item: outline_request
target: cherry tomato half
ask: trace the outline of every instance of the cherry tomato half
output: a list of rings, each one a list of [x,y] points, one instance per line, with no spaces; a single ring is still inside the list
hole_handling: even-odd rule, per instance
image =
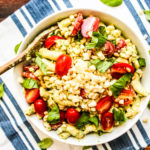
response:
[[[108,111],[112,106],[113,102],[112,98],[110,97],[112,96],[106,96],[102,98],[101,98],[97,104],[96,106],[96,110],[101,114]]]
[[[70,56],[68,55],[62,55],[58,57],[56,61],[55,70],[56,74],[60,76],[66,75],[68,72],[68,71],[70,68],[72,64],[72,60]]]
[[[44,112],[47,111],[47,105],[45,101],[41,99],[37,99],[34,103],[34,107],[36,112],[37,113],[41,116],[43,117],[44,116]]]
[[[53,36],[52,36],[46,39],[45,42],[45,47],[48,48],[49,48],[53,45],[54,45],[56,40],[61,39],[63,38],[60,37],[55,35]]]
[[[86,99],[86,94],[84,89],[81,89],[80,91],[80,95],[82,98]]]
[[[134,90],[129,89],[127,90],[126,89],[122,90],[122,91],[118,97],[114,100],[115,102],[122,106],[124,106],[128,105],[132,103],[135,96],[135,94]],[[120,100],[124,100],[124,104],[120,104],[119,102]]]
[[[25,95],[25,96],[27,103],[33,103],[35,100],[39,98],[40,94],[40,93],[38,88],[34,88],[36,89],[26,90]]]
[[[106,42],[104,45],[104,50],[102,51],[104,55],[110,56],[114,54],[115,50],[115,47],[111,42],[107,41]]]
[[[31,78],[35,80],[38,80],[38,76],[37,78],[33,73],[28,72],[24,72],[23,71],[22,76],[27,78]]]
[[[76,109],[70,108],[67,110],[66,116],[68,123],[73,125],[77,122],[80,117],[80,114]]]
[[[135,71],[135,69],[133,68],[134,67],[127,63],[115,63],[111,68],[111,73],[112,77],[119,79],[117,78],[119,78],[124,74],[128,72],[132,73],[133,75]]]
[[[75,21],[75,23],[74,27],[72,31],[72,36],[76,36],[77,34],[80,29],[83,22],[83,17],[81,13],[79,13]]]
[[[88,33],[90,32],[97,31],[99,26],[99,19],[95,17],[89,17],[85,19],[81,27],[81,32],[82,36],[86,38],[90,38],[90,35]]]
[[[127,46],[127,45],[125,41],[126,40],[120,39],[119,42],[116,47],[117,50],[121,50],[123,48]]]
[[[112,128],[114,124],[114,118],[113,114],[109,112],[106,112],[102,114],[101,119],[102,128],[105,130],[108,130]]]

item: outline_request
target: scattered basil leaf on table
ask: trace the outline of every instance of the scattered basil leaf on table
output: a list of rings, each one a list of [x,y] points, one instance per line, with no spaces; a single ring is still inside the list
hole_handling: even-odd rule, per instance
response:
[[[123,110],[119,109],[113,108],[114,120],[118,122],[120,123],[118,124],[121,124],[125,122],[126,122],[127,118],[125,116],[125,112]]]
[[[148,103],[148,107],[150,110],[150,99]]]
[[[38,56],[37,56],[35,60],[36,63],[40,68],[43,73],[43,74],[47,74],[47,71],[46,66],[43,62],[41,58]]]
[[[22,42],[22,41],[16,45],[14,49],[15,53],[16,55],[17,53]]]
[[[127,84],[131,79],[133,75],[131,73],[127,73],[125,74],[120,78],[113,84],[110,86],[110,88],[114,97],[117,98],[120,94],[120,92],[124,89]]]
[[[98,122],[98,117],[94,116],[94,117],[89,118],[89,120],[92,124],[93,122],[97,128],[98,127],[99,121]]]
[[[82,150],[86,150],[92,147],[93,146],[83,146]]]
[[[89,113],[87,112],[83,112],[78,120],[75,125],[78,129],[80,129],[84,127],[85,125],[89,123]]]
[[[59,109],[57,105],[54,105],[51,110],[48,114],[48,116],[47,121],[52,124],[55,124],[59,122],[60,120],[60,116]]]
[[[114,7],[118,6],[122,4],[123,0],[99,0],[106,5],[113,7]]]
[[[33,79],[27,78],[28,79],[24,79],[23,84],[22,84],[25,89],[29,89],[38,88],[38,82],[37,81]]]
[[[144,58],[139,58],[138,60],[140,67],[146,67],[146,62]]]
[[[150,21],[150,10],[144,10],[144,14],[145,14],[147,20]]]
[[[49,148],[52,144],[53,143],[52,139],[48,138],[45,138],[41,140],[38,144],[38,145],[41,149],[45,149]]]
[[[90,61],[89,65],[95,65],[96,69],[100,72],[102,73],[106,72],[106,70],[110,68],[114,63],[114,59],[110,58],[107,60],[102,60],[98,59],[92,60]]]
[[[3,88],[4,83],[3,83],[1,84],[0,85],[0,97],[1,99],[4,93],[4,86]]]

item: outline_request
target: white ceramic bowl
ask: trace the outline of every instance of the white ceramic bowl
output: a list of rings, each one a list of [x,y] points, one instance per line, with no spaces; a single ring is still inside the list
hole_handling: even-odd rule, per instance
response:
[[[104,22],[113,24],[122,31],[125,36],[132,40],[132,42],[136,45],[140,55],[146,59],[147,66],[148,66],[150,66],[150,63],[148,57],[148,53],[138,37],[131,29],[126,23],[111,15],[111,12],[105,12],[96,10],[88,9],[67,9],[69,10],[59,12],[54,14],[47,17],[43,20],[38,23],[33,29],[25,38],[21,46],[19,51],[21,52],[22,51],[26,48],[27,44],[31,42],[36,35],[40,33],[40,32],[58,21],[58,19],[67,17],[72,14],[74,14],[80,12],[84,15],[86,16],[93,15],[98,17]],[[140,108],[140,112],[134,118],[129,120],[124,124],[121,126],[114,128],[114,130],[110,133],[99,136],[95,134],[91,134],[86,136],[83,139],[79,140],[71,137],[66,140],[61,139],[56,133],[57,132],[53,131],[47,132],[43,125],[41,120],[40,120],[34,115],[30,117],[27,117],[37,128],[52,138],[65,143],[76,145],[95,145],[105,143],[117,138],[123,134],[131,128],[138,120],[142,114],[147,105],[149,98],[145,97],[141,102]],[[150,90],[150,72],[148,68],[148,67],[144,70],[143,80],[142,78],[142,83],[147,90]],[[22,91],[22,87],[17,83],[16,84],[18,89],[18,91],[20,98],[22,108],[24,111],[26,107],[27,109],[27,104]],[[17,79],[20,75],[21,77],[22,68],[22,64],[19,65],[14,68],[14,75],[16,83]]]

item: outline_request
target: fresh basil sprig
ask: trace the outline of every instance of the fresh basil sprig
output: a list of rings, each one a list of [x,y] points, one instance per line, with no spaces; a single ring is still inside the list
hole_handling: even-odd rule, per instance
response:
[[[47,71],[46,66],[43,62],[41,58],[37,55],[36,60],[35,58],[35,62],[40,68],[43,73],[43,74],[47,74]]]
[[[150,10],[144,10],[144,14],[145,14],[147,20],[150,21]]]
[[[125,74],[120,78],[112,85],[111,84],[110,88],[114,97],[117,98],[120,94],[120,92],[124,89],[127,84],[131,79],[133,75],[134,74],[128,73]]]
[[[25,79],[24,78],[23,84],[22,84],[25,89],[29,89],[38,88],[38,82],[36,80],[29,78]]]
[[[122,4],[123,0],[99,0],[106,5],[113,7],[114,7],[118,6]]]
[[[102,73],[106,72],[106,70],[110,68],[114,63],[114,59],[111,58],[107,60],[102,60],[98,59],[92,60],[90,61],[89,65],[95,65],[96,69],[100,72]]]
[[[3,88],[4,83],[3,83],[1,84],[0,85],[0,97],[1,99],[4,93],[4,86]]]
[[[47,121],[51,124],[55,124],[59,122],[60,120],[60,116],[59,109],[57,105],[54,105],[51,110],[48,114],[48,116]]]
[[[53,142],[52,139],[48,138],[46,138],[42,139],[39,143],[38,141],[38,146],[42,149],[46,149],[50,147],[51,146]]]

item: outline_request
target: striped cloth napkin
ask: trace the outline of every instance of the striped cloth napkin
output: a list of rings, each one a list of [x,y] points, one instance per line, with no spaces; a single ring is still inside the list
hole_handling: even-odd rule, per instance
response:
[[[95,8],[100,10],[111,11],[115,15],[127,22],[128,22],[133,31],[137,32],[143,43],[147,46],[147,50],[150,50],[150,24],[142,14],[142,10],[146,9],[150,9],[150,0],[124,0],[124,2],[121,6],[113,8],[104,5],[98,0],[36,0],[32,0],[1,23],[0,24],[0,66],[15,56],[14,51],[14,46],[21,41],[34,26],[41,20],[45,17],[57,11],[73,7],[88,8]],[[18,95],[13,76],[13,68],[0,77],[0,83],[5,83],[4,86],[5,93],[0,103],[0,150],[11,150],[15,149],[20,150],[34,149],[38,150],[39,148],[37,144],[40,140],[47,136],[42,133],[26,119],[23,112],[21,108],[21,100]],[[148,145],[150,145],[150,119],[148,123],[143,123],[143,118],[148,118],[150,114],[150,110],[146,109],[143,115],[137,123],[128,131],[120,137],[110,142],[89,148],[95,150],[129,150],[142,149]],[[73,146],[54,141],[54,144],[48,150],[80,150],[83,148],[78,146]]]

